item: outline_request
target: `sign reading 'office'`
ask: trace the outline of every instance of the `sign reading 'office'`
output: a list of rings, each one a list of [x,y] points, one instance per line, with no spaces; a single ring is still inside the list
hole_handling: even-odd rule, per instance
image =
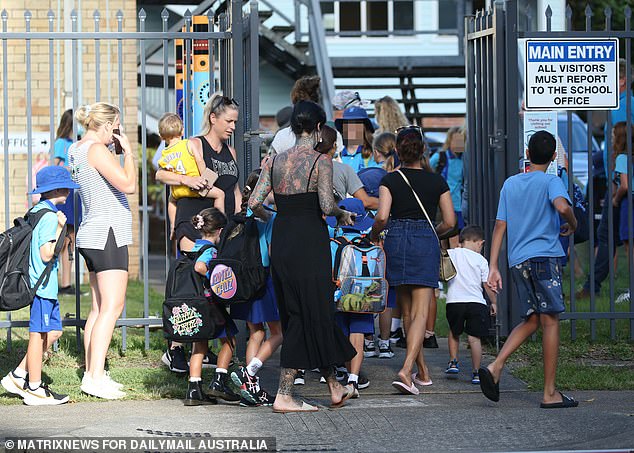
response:
[[[604,39],[551,39],[547,40],[537,39],[526,40],[525,71],[525,109],[570,110],[619,109],[618,70],[619,53],[618,48],[618,39],[614,38]]]

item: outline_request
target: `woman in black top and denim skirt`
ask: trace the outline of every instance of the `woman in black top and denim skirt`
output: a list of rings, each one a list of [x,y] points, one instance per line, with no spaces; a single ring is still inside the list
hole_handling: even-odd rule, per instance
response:
[[[435,227],[439,235],[452,229],[456,221],[449,188],[443,178],[430,170],[425,152],[426,148],[421,129],[415,125],[400,130],[397,135],[396,146],[399,159],[402,163],[400,171],[389,173],[382,179],[379,191],[379,207],[371,234],[373,240],[378,242],[381,231],[388,226],[384,244],[387,264],[386,275],[390,286],[395,286],[397,290],[397,300],[401,307],[407,338],[407,353],[403,366],[392,385],[402,393],[415,395],[419,393],[415,383],[421,384],[429,378],[422,351],[422,345],[429,306],[434,289],[438,287],[440,254],[438,240],[417,201],[412,190],[418,195],[430,218],[435,218],[437,209],[441,210],[443,221]],[[411,373],[415,362],[419,373]],[[409,181],[410,187],[403,177]]]

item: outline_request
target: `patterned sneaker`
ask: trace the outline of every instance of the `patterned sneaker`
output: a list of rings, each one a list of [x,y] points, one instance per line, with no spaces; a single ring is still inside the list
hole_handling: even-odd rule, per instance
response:
[[[41,384],[37,389],[33,390],[27,385],[25,390],[26,394],[24,398],[24,404],[31,406],[58,405],[63,404],[68,402],[70,396],[55,393],[45,384]]]
[[[254,405],[259,405],[259,399],[257,395],[260,389],[258,379],[249,375],[245,367],[239,367],[239,370],[231,372],[231,379],[235,385],[239,387],[240,389],[241,400],[245,400]]]
[[[161,360],[172,372],[179,373],[187,373],[189,370],[185,356],[184,350],[182,346],[178,346],[172,349],[168,349],[163,355]]]
[[[209,396],[203,392],[202,387],[202,381],[192,382],[190,381],[188,384],[188,388],[185,400],[184,401],[184,406],[214,405],[218,403],[216,399]]]
[[[472,375],[471,383],[475,385],[479,385],[480,383],[479,371],[477,370],[473,370]]]
[[[374,340],[370,340],[364,339],[364,357],[366,358],[375,357],[378,355],[376,349],[376,345]]]
[[[241,395],[239,402],[239,406],[244,407],[257,407],[261,405],[259,404],[254,403],[249,400],[248,400],[242,396]]]
[[[379,340],[379,358],[387,358],[389,359],[395,356],[391,348],[391,345],[389,340]]]
[[[238,402],[240,399],[240,395],[236,394],[229,386],[227,382],[228,377],[226,373],[220,373],[216,372],[213,379],[212,383],[210,384],[208,394],[214,397],[222,399],[228,402]]]
[[[296,374],[294,380],[294,385],[305,385],[305,370],[299,369]]]
[[[270,395],[264,390],[261,387],[260,390],[257,395],[260,402],[260,405],[265,406],[272,406],[274,402],[275,398]]]
[[[335,376],[337,380],[337,381],[342,382],[346,381],[347,383],[348,377],[348,371],[346,367],[341,367],[337,366],[335,372]]]
[[[0,383],[7,392],[21,396],[23,398],[27,395],[26,390],[28,383],[27,378],[22,378],[14,374],[14,371],[10,371],[0,382]]]
[[[449,374],[454,375],[459,373],[459,368],[457,359],[452,359],[452,360],[448,362],[448,365],[445,371],[446,374]]]

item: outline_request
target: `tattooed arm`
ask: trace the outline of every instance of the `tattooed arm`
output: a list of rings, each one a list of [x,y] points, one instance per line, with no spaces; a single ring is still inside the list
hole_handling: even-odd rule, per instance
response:
[[[335,200],[333,192],[333,166],[332,161],[328,158],[318,157],[319,161],[317,167],[317,190],[321,209],[324,214],[328,216],[335,216],[340,225],[350,225],[354,224],[351,213],[339,208]]]
[[[268,194],[272,191],[271,178],[271,164],[274,159],[269,159],[264,165],[257,183],[248,202],[248,206],[253,212],[256,217],[261,219],[264,221],[268,221],[272,214],[264,208],[264,202]]]

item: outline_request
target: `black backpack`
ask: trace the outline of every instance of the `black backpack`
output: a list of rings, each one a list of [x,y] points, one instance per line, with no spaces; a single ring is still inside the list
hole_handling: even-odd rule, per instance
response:
[[[239,214],[234,216],[223,230],[220,238],[217,257],[208,264],[211,274],[210,281],[212,296],[216,301],[228,304],[249,302],[262,296],[265,290],[268,274],[261,261],[259,234],[256,218]]]
[[[225,326],[227,314],[223,307],[216,304],[209,298],[209,290],[204,277],[196,272],[194,268],[196,261],[204,251],[212,247],[212,245],[207,245],[194,252],[181,252],[181,256],[172,264],[167,277],[163,307],[163,328],[165,338],[173,341],[186,342],[204,341],[215,337]]]
[[[66,225],[62,230],[56,244],[53,257],[47,265],[33,288],[30,287],[29,267],[32,233],[37,224],[45,214],[54,211],[44,207],[36,212],[28,211],[24,217],[15,218],[13,227],[0,234],[0,276],[0,311],[11,311],[18,310],[32,304],[38,288],[43,284],[47,284],[54,265],[63,247],[63,239],[66,235]]]

